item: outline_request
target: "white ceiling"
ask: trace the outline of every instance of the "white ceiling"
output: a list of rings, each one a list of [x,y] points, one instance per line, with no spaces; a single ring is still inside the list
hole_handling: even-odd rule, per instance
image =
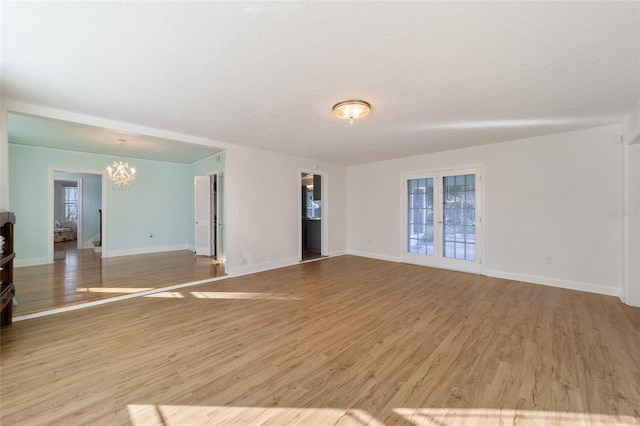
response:
[[[2,95],[9,99],[330,162],[353,164],[516,139],[620,122],[640,95],[640,2],[395,2],[14,2],[2,1]],[[372,104],[372,114],[351,125],[330,115],[331,105],[350,98],[364,99]]]

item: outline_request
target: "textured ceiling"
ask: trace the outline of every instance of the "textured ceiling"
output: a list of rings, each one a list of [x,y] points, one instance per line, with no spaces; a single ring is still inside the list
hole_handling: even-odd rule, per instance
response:
[[[10,99],[325,161],[352,164],[484,144],[620,122],[640,95],[640,2],[263,2],[2,2],[2,96]],[[351,125],[330,115],[333,103],[352,98],[364,99],[372,104],[372,114]]]

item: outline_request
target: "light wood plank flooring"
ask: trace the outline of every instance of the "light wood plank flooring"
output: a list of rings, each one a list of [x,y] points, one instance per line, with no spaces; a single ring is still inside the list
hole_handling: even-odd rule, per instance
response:
[[[77,424],[106,425],[170,425],[269,424],[278,425],[373,424],[443,425],[512,424],[559,425],[588,424],[638,424],[640,417],[640,309],[628,307],[612,297],[350,256],[343,256],[183,289],[20,322],[1,330],[1,421],[2,425]]]
[[[218,277],[225,275],[224,266],[216,264],[206,257],[194,257],[194,253],[186,250],[116,257],[103,259],[91,249],[77,249],[76,241],[56,243],[55,251],[66,251],[65,259],[57,260],[52,264],[14,268],[14,281],[16,288],[16,298],[19,303],[14,309],[14,316],[22,315],[75,305],[153,289]]]

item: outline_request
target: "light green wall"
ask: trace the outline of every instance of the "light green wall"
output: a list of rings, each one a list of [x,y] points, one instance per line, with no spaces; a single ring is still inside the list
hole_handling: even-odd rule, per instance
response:
[[[108,251],[153,249],[187,245],[193,230],[192,220],[193,200],[190,177],[190,169],[188,165],[130,158],[129,162],[136,168],[137,179],[124,191],[113,190],[109,185],[106,195],[107,200],[106,215],[108,234]],[[47,256],[48,208],[48,168],[59,170],[71,169],[102,172],[113,160],[112,156],[76,152],[9,144],[9,178],[11,210],[16,213],[15,240],[15,251],[20,259],[43,259]],[[149,231],[155,235],[152,239],[148,238]]]

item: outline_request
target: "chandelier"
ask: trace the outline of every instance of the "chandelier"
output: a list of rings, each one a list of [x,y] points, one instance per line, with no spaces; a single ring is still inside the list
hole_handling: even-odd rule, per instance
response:
[[[124,142],[127,142],[123,139],[119,139],[118,142],[120,142],[121,147],[120,152],[120,162],[114,161],[113,163],[113,167],[107,167],[109,180],[113,181],[114,189],[123,189],[128,186],[131,181],[135,180],[135,169],[129,166],[128,162],[124,163],[122,160],[122,151]]]
[[[348,101],[340,102],[333,106],[332,111],[335,116],[341,119],[348,119],[350,123],[353,123],[354,119],[358,119],[363,117],[367,115],[371,110],[371,105],[367,102],[360,100],[350,100]]]

